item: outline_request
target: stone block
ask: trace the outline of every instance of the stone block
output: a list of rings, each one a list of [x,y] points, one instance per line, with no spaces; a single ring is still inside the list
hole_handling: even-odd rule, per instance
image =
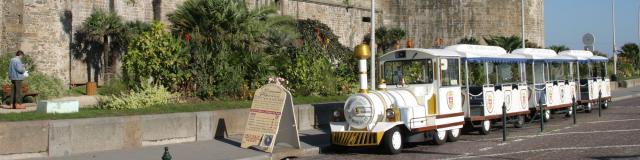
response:
[[[212,122],[213,118],[213,113],[211,112],[197,112],[196,115],[197,130],[196,133],[196,141],[200,141],[211,140],[213,139],[213,133],[214,135]]]
[[[12,154],[27,153],[31,153],[46,152],[48,148],[48,144],[49,130],[48,122],[44,121],[32,121],[30,122],[4,122],[0,123],[0,155]]]
[[[213,118],[214,116],[213,125],[214,132],[215,134],[219,126],[217,126],[219,119],[224,119],[226,124],[225,123],[226,129],[228,134],[231,135],[243,134],[246,125],[249,112],[249,109],[231,109],[229,110],[218,110],[213,112]]]
[[[123,144],[125,149],[134,148],[138,148],[142,146],[142,130],[140,116],[131,116],[129,117],[123,117],[124,121],[123,129],[124,131],[124,140]]]
[[[51,113],[74,113],[79,111],[79,101],[75,100],[47,100],[43,101],[40,101],[37,106],[37,110],[38,112]]]
[[[323,128],[328,127],[333,115],[334,110],[343,110],[344,103],[326,103],[324,104],[313,104],[314,109],[315,125],[318,128]]]
[[[124,118],[120,117],[114,117],[112,118],[94,118],[88,119],[68,120],[70,125],[71,134],[70,138],[71,142],[71,148],[72,154],[84,153],[89,152],[120,149],[124,148],[125,138],[124,130],[125,122]]]
[[[173,139],[180,138],[196,138],[196,115],[193,113],[174,113],[172,114],[150,115],[141,116],[142,124],[142,141],[160,141]]]
[[[49,131],[48,148],[49,156],[53,157],[62,156],[66,156],[70,155],[72,151],[71,136],[71,130],[70,125],[68,121],[50,121],[49,126]]]
[[[312,105],[306,104],[302,104],[304,105],[295,105],[296,116],[297,120],[298,130],[305,130],[314,129],[315,127],[315,119],[314,108]]]

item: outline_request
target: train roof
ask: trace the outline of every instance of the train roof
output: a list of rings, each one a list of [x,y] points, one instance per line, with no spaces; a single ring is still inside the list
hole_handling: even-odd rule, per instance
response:
[[[544,58],[545,63],[546,62],[571,62],[576,61],[576,58],[570,56],[564,55],[557,55],[555,56]]]
[[[609,59],[605,57],[599,56],[593,56],[589,58],[590,61],[597,62],[607,62]]]
[[[395,50],[387,53],[381,56],[380,59],[382,61],[402,60],[419,59],[426,59],[436,57],[461,57],[458,53],[451,51],[443,49],[433,49],[413,48],[402,48],[404,49]]]
[[[580,62],[585,62],[589,61],[590,58],[593,57],[593,53],[589,51],[583,50],[567,50],[559,53],[559,55],[563,55],[572,57],[576,60]]]
[[[508,54],[503,48],[495,46],[476,45],[460,44],[457,45],[453,45],[445,48],[446,50],[450,50],[459,53],[461,57],[471,62],[494,62],[511,63],[524,62],[528,58],[522,55]]]
[[[525,56],[529,59],[536,60],[543,60],[548,58],[557,56],[558,55],[555,51],[548,49],[527,48],[526,48],[522,48],[512,51],[512,54],[521,55]]]

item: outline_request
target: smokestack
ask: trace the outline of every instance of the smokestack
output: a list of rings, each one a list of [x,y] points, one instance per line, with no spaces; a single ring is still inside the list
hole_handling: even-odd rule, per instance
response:
[[[358,59],[358,66],[360,85],[360,93],[367,93],[368,91],[367,69],[367,59],[371,57],[370,47],[366,44],[360,44],[355,47],[354,52],[355,57]]]

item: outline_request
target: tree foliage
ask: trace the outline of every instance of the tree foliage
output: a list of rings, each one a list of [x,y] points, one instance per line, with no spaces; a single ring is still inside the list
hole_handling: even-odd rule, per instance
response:
[[[350,49],[339,43],[338,38],[328,26],[316,20],[310,20],[298,20],[297,25],[297,29],[301,36],[302,45],[289,47],[289,51],[282,55],[277,59],[283,60],[276,66],[281,66],[278,76],[287,78],[292,85],[290,85],[293,92],[299,95],[333,95],[335,94],[349,92],[347,88],[351,88],[350,84],[354,83],[354,63],[353,56]]]
[[[474,37],[467,37],[460,39],[458,42],[458,44],[465,44],[478,45],[480,44],[479,40]]]
[[[570,48],[565,45],[553,45],[547,48],[553,50],[557,53],[559,53],[566,50],[570,50]]]
[[[504,36],[491,36],[488,38],[483,38],[487,45],[495,46],[499,46],[503,48],[508,52],[510,52],[514,50],[522,47],[522,41],[520,37],[515,35],[513,36],[508,36],[510,37]],[[525,40],[525,44],[527,48],[542,48],[542,47],[535,43]]]
[[[150,31],[140,33],[139,36],[133,38],[130,43],[128,53],[123,56],[123,77],[130,87],[140,87],[141,82],[144,82],[148,79],[159,85],[165,86],[174,91],[185,90],[186,86],[193,76],[188,70],[183,70],[189,66],[189,59],[188,52],[185,51],[181,40],[164,31],[164,25],[158,22],[153,23]]]
[[[509,52],[510,52],[518,48],[521,48],[521,43],[520,37],[516,36],[508,36],[510,37],[502,36],[492,36],[488,38],[483,38],[485,42],[489,45],[493,46],[497,46],[501,47]]]
[[[384,27],[377,28],[376,31],[376,42],[378,49],[376,53],[377,53],[379,57],[381,55],[392,50],[398,42],[406,37],[406,32],[400,28],[389,28],[382,26]],[[363,41],[368,44],[370,44],[371,34],[366,34]]]
[[[624,77],[630,77],[640,75],[640,50],[638,45],[634,43],[627,43],[622,46],[620,52],[619,50],[619,54],[620,62],[616,64],[618,64],[618,68],[621,72],[621,76]]]
[[[191,56],[189,69],[195,76],[195,87],[199,96],[205,98],[221,97],[236,98],[241,97],[240,90],[245,85],[253,89],[257,88],[262,84],[266,82],[267,76],[272,74],[274,68],[270,65],[271,55],[265,51],[271,45],[268,39],[287,30],[293,30],[293,18],[277,15],[274,7],[261,7],[249,10],[242,0],[188,0],[173,13],[169,15],[169,20],[173,23],[172,32],[189,42],[187,48]],[[285,43],[293,37],[280,37],[285,39]]]

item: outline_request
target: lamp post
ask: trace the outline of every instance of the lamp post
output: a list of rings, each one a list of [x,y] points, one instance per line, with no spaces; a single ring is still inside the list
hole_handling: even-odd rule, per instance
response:
[[[521,0],[521,14],[522,30],[522,48],[526,48],[525,35],[525,0]]]
[[[370,90],[375,91],[376,87],[375,78],[376,80],[375,73],[376,65],[375,61],[376,55],[376,49],[377,47],[375,39],[375,19],[376,21],[375,12],[375,0],[371,0],[371,45],[370,43],[371,49],[371,65],[370,69],[371,73],[370,72],[371,85]]]
[[[613,49],[614,67],[614,76],[617,76],[617,61],[616,44],[616,32],[615,15],[615,0],[612,0],[612,20],[613,30],[612,28],[613,34]]]

